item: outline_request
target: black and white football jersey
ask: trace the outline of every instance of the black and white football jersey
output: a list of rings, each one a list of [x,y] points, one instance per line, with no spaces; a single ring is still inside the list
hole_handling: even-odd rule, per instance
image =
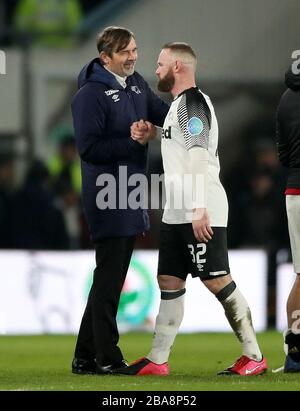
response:
[[[219,178],[220,167],[218,155],[218,125],[213,106],[209,98],[197,88],[191,88],[176,96],[172,103],[163,125],[161,147],[165,177],[166,202],[162,221],[168,224],[177,224],[190,223],[192,219],[192,205],[191,192],[188,188],[192,171],[190,165],[189,150],[198,147],[208,151],[208,169],[206,194],[207,200],[207,209],[211,226],[227,227],[228,208],[227,197]],[[199,185],[197,179],[197,189],[202,190],[201,184],[203,180],[199,179]]]

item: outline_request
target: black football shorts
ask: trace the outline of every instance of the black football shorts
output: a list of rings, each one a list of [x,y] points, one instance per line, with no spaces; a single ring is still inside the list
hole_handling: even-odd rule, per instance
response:
[[[200,277],[201,281],[226,275],[230,273],[228,258],[227,241],[227,231],[226,227],[211,227],[214,233],[211,240],[206,243],[199,243],[196,239],[194,235],[191,223],[183,224],[171,224],[161,223],[158,271],[158,275],[171,275],[186,280],[187,275],[190,274],[194,277]]]

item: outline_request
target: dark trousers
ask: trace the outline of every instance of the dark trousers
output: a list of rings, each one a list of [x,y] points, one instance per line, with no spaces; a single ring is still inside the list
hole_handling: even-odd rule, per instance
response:
[[[75,357],[85,359],[96,359],[99,365],[107,365],[120,362],[123,358],[120,348],[117,345],[119,340],[119,336],[116,319],[120,295],[128,269],[134,245],[135,236],[128,237],[106,238],[100,241],[95,244],[96,254],[96,267],[94,271],[93,282],[89,295],[87,303],[80,327],[75,350]]]

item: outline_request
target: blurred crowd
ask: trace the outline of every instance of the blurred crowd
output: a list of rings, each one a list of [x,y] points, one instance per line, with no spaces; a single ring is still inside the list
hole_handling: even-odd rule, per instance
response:
[[[284,194],[286,179],[286,171],[280,164],[278,158],[275,144],[273,140],[265,137],[256,140],[253,144],[245,145],[245,152],[240,156],[240,160],[231,168],[229,173],[224,178],[224,183],[229,201],[229,211],[228,236],[229,248],[264,248],[268,250],[284,248],[289,248],[289,242],[285,204],[285,198]]]
[[[9,249],[48,249],[52,250],[69,249],[85,249],[91,247],[88,230],[83,214],[80,199],[81,184],[80,165],[76,150],[74,139],[72,135],[65,134],[60,140],[57,150],[47,163],[36,159],[28,163],[22,181],[16,185],[16,164],[18,160],[11,154],[0,154],[0,248]]]
[[[72,45],[72,37],[80,32],[82,28],[82,20],[105,1],[101,0],[88,0],[90,1],[79,0],[1,0],[0,5],[0,46],[9,46],[17,43],[24,42],[24,33],[26,33],[32,45],[63,47]]]

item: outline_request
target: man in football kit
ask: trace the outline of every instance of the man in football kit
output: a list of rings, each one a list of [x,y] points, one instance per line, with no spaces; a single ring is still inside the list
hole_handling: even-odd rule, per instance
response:
[[[252,324],[249,306],[233,280],[229,270],[226,232],[228,208],[226,193],[219,179],[220,166],[218,156],[218,125],[213,106],[209,98],[199,90],[195,83],[196,57],[191,47],[185,43],[169,43],[163,47],[158,59],[158,67],[156,71],[158,78],[158,90],[165,92],[171,92],[174,98],[163,126],[161,146],[165,176],[166,202],[162,222],[159,252],[158,281],[161,292],[161,300],[155,327],[151,351],[147,356],[135,362],[121,372],[122,374],[141,375],[169,375],[168,357],[184,314],[185,283],[188,272],[194,277],[198,277],[223,305],[226,317],[242,346],[242,355],[233,365],[218,374],[229,375],[256,375],[267,371],[267,364],[260,351]],[[134,139],[145,141],[153,135],[152,131],[148,133],[146,125],[151,130],[152,124],[141,121],[132,125],[131,134]],[[178,198],[184,198],[184,204],[178,205]]]
[[[296,275],[295,281],[290,291],[287,303],[287,318],[288,328],[285,333],[284,337],[286,346],[286,358],[284,368],[284,372],[288,373],[293,372],[300,372],[300,333],[298,320],[300,309],[300,255],[299,251],[300,237],[300,222],[299,218],[300,202],[300,148],[299,144],[300,138],[300,116],[299,112],[300,102],[300,73],[293,71],[293,64],[285,76],[285,83],[288,88],[281,97],[278,107],[277,114],[277,125],[276,129],[278,153],[282,165],[288,168],[288,178],[285,192],[286,196],[286,205],[293,264]]]

